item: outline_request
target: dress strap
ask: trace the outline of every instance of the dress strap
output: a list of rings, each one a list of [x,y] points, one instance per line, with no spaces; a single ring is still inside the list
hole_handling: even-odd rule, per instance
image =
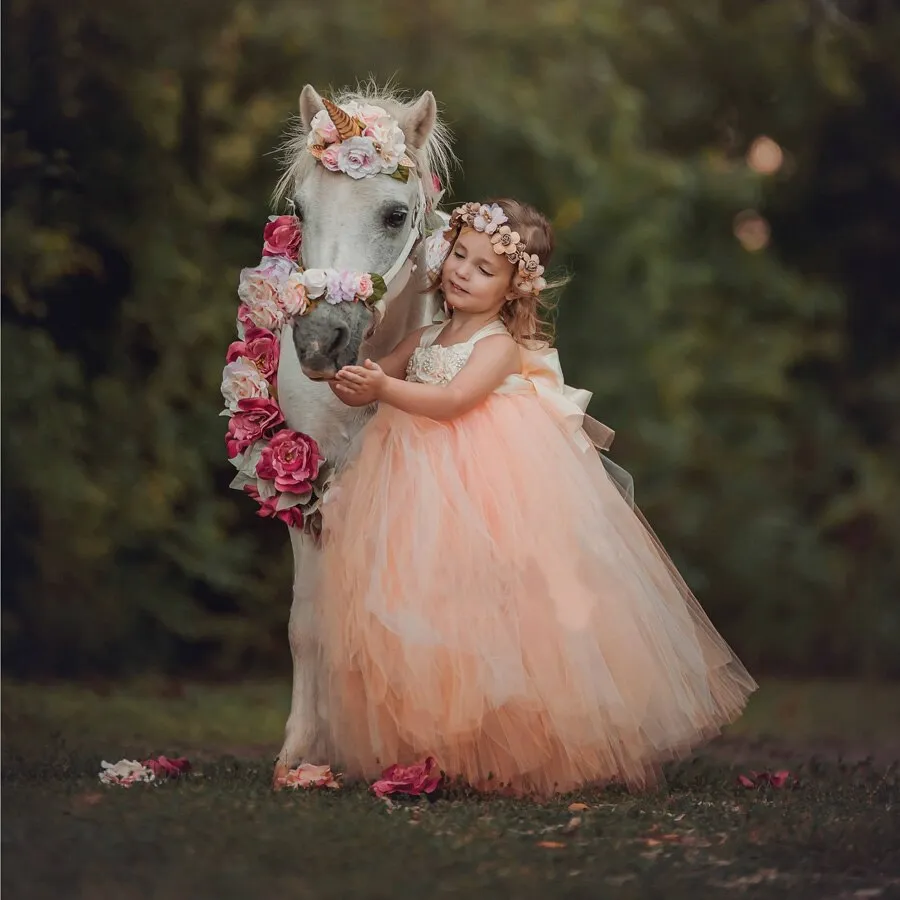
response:
[[[419,343],[419,347],[422,348],[430,347],[440,333],[444,326],[444,321],[430,326],[424,329],[420,337]]]
[[[499,334],[509,334],[505,325],[499,318],[490,322],[475,332],[466,343],[474,344],[482,338]]]

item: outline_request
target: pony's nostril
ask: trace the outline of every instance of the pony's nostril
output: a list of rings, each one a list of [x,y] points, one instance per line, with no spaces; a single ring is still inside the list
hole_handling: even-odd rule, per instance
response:
[[[342,323],[336,326],[335,333],[327,351],[328,355],[336,354],[349,343],[350,335],[350,328],[345,324]]]

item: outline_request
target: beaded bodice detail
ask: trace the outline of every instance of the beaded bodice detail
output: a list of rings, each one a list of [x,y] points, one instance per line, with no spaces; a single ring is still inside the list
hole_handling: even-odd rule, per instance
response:
[[[406,380],[426,384],[447,385],[466,364],[478,339],[493,334],[508,333],[500,321],[491,323],[477,332],[467,341],[447,346],[434,343],[444,325],[432,326],[423,333],[420,343],[411,356],[406,369]]]

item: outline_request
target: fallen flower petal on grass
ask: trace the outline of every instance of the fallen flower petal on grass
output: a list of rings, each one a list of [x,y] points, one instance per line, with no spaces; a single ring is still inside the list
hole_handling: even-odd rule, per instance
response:
[[[563,848],[567,845],[561,842],[551,841],[538,841],[537,846],[544,848],[549,848],[554,849]]]
[[[333,774],[329,765],[317,765],[305,763],[287,772],[285,776],[278,781],[280,786],[296,789],[320,788],[339,789],[340,785]]]
[[[568,807],[568,811],[573,812],[577,812],[586,811],[590,808],[587,804],[580,802],[571,803]]]
[[[417,796],[424,794],[429,794],[436,790],[441,783],[443,776],[438,769],[436,760],[432,757],[428,757],[423,763],[405,767],[395,764],[385,769],[382,774],[382,778],[372,784],[371,789],[377,797],[382,798],[392,794],[399,793]]]
[[[790,770],[781,770],[774,772],[765,771],[759,772],[751,770],[749,776],[742,774],[738,776],[737,781],[743,787],[749,789],[756,789],[768,785],[776,789],[787,787],[796,787],[799,783],[797,779],[792,776]]]
[[[162,755],[156,758],[151,758],[143,761],[143,765],[152,772],[156,778],[167,777],[176,777],[191,770],[191,765],[188,759],[183,757],[171,758]]]
[[[136,760],[121,759],[117,763],[113,764],[103,760],[100,765],[102,770],[99,774],[99,778],[102,783],[107,784],[128,787],[137,782],[153,782],[155,778],[154,772]]]

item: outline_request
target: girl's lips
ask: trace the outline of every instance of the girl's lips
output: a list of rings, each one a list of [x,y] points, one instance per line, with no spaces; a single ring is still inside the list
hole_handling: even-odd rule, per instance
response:
[[[462,293],[469,293],[465,289],[460,286],[454,281],[451,278],[450,285],[453,290]]]

